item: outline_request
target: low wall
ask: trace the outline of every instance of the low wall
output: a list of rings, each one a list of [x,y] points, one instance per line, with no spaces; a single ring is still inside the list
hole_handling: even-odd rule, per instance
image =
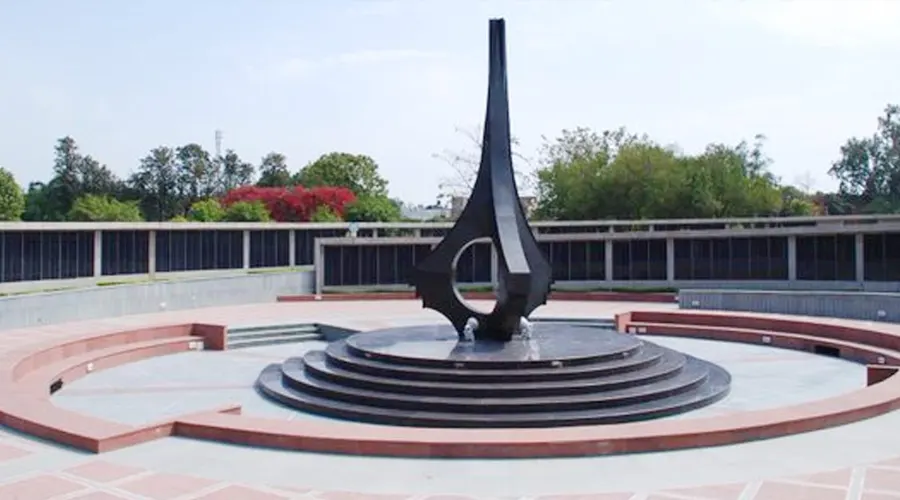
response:
[[[890,322],[900,322],[900,294],[892,293],[795,291],[715,290],[680,290],[678,297],[679,308],[686,309],[726,310],[752,312],[815,316]]]
[[[312,270],[282,273],[264,273],[235,276],[152,282],[139,284],[121,285],[9,296],[0,298],[0,330],[47,324],[174,310],[264,302],[275,302],[278,296],[312,293],[314,282]]]

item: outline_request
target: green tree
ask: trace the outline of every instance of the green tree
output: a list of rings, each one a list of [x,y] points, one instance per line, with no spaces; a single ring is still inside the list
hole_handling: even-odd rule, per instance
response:
[[[328,207],[323,205],[316,208],[316,209],[310,217],[310,222],[318,222],[322,223],[327,222],[340,222],[341,218]]]
[[[344,219],[348,221],[359,222],[389,222],[401,220],[401,207],[393,200],[384,196],[361,196],[347,206]]]
[[[52,179],[46,184],[35,188],[46,191],[34,194],[41,197],[41,203],[31,203],[29,217],[35,220],[63,220],[76,199],[87,194],[103,195],[115,197],[124,194],[125,184],[113,174],[110,169],[90,156],[82,155],[76,142],[70,135],[58,140],[56,147]],[[42,213],[35,213],[39,208],[47,211]]]
[[[245,201],[241,201],[232,204],[226,208],[223,220],[229,222],[267,222],[271,221],[271,216],[265,205],[260,201],[255,201],[251,202]]]
[[[15,221],[20,220],[25,209],[25,197],[21,188],[10,171],[0,167],[0,221]]]
[[[564,132],[560,138],[546,144],[542,151],[541,166],[536,173],[539,202],[536,215],[541,218],[564,219],[611,219],[693,218],[777,215],[783,212],[783,192],[768,170],[768,159],[761,148],[763,138],[759,137],[753,144],[741,143],[736,146],[712,144],[701,155],[685,155],[677,147],[660,145],[643,136],[631,134],[622,129],[596,134],[585,129]],[[798,204],[793,204],[789,210],[803,210]]]
[[[872,137],[851,138],[840,148],[840,158],[832,164],[829,174],[840,182],[838,194],[842,200],[840,204],[852,206],[856,212],[900,212],[900,105],[887,105],[882,116],[878,119],[876,132]]]
[[[227,212],[217,199],[204,199],[196,202],[192,204],[188,213],[187,219],[194,222],[218,222],[224,220]]]
[[[219,165],[218,170],[220,176],[218,192],[223,193],[240,186],[252,184],[255,172],[255,168],[251,163],[243,161],[234,151],[229,149],[224,156],[216,160]]]
[[[175,161],[179,179],[178,183],[180,194],[185,202],[185,208],[195,201],[221,194],[221,164],[213,159],[209,153],[201,146],[195,143],[191,143],[175,149]]]
[[[308,187],[322,186],[345,187],[349,189],[358,196],[387,196],[387,188],[388,182],[380,175],[377,164],[371,157],[339,152],[333,152],[324,155],[304,167],[297,175],[296,183]]]
[[[145,157],[141,160],[137,170],[132,176],[129,183],[131,187],[136,194],[143,212],[149,220],[160,221],[169,220],[178,215],[184,215],[185,207],[189,206],[186,200],[180,183],[183,178],[176,156],[176,151],[171,147],[161,146],[154,149]]]
[[[256,184],[261,187],[285,187],[293,184],[293,180],[286,162],[286,157],[279,153],[272,152],[266,155],[261,161],[259,168],[260,177]]]
[[[69,220],[85,222],[136,222],[144,220],[138,206],[137,202],[125,202],[103,195],[88,194],[76,199],[69,213]]]

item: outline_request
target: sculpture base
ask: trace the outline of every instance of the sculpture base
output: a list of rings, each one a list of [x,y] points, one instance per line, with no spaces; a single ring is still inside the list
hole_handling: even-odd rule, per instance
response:
[[[535,323],[531,339],[515,338],[508,342],[460,342],[455,331],[449,326],[423,326],[396,328],[357,334],[331,344],[323,351],[314,351],[265,368],[256,383],[263,394],[285,405],[328,416],[381,424],[438,427],[540,427],[629,422],[682,413],[715,402],[729,393],[730,375],[721,367],[607,328],[554,323]]]

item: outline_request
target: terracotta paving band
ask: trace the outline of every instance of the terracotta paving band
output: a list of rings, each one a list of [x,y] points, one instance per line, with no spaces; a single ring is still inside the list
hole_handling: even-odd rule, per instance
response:
[[[655,303],[677,303],[677,297],[676,293],[652,292],[645,293],[639,292],[591,292],[569,291],[553,291],[548,298],[555,301],[586,301],[632,302]],[[280,296],[276,299],[280,302],[338,301],[408,300],[416,300],[417,298],[414,292],[401,292],[328,293],[320,295],[294,295]],[[462,292],[462,296],[467,300],[495,300],[494,292],[469,292]]]
[[[146,328],[110,329],[12,350],[0,358],[0,423],[26,433],[93,452],[102,452],[170,435],[266,447],[349,454],[419,457],[527,457],[580,456],[699,447],[728,444],[815,430],[865,419],[900,407],[900,378],[881,373],[881,381],[863,389],[823,400],[770,410],[758,410],[713,417],[654,421],[615,425],[538,429],[435,429],[374,426],[347,422],[291,421],[242,416],[235,405],[144,426],[133,427],[64,410],[51,403],[49,386],[61,378],[64,384],[91,371],[149,357],[195,348],[201,340],[210,350],[224,348],[225,326],[187,323]],[[803,319],[746,313],[633,311],[615,316],[619,331],[647,334],[676,335],[768,345],[819,352],[824,346],[842,357],[881,366],[900,365],[900,338],[887,327],[873,323],[854,327],[825,319]],[[189,318],[190,310],[180,315]]]

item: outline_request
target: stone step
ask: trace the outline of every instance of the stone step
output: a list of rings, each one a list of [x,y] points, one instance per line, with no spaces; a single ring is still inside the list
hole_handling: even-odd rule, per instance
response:
[[[660,361],[664,350],[655,344],[647,344],[634,355],[624,359],[597,364],[551,367],[521,368],[513,371],[492,369],[455,368],[405,365],[396,364],[385,361],[357,357],[350,353],[344,341],[335,341],[326,347],[325,354],[330,364],[354,372],[402,380],[434,381],[467,383],[472,382],[491,383],[566,380],[573,380],[598,377],[644,369]]]
[[[301,358],[293,358],[293,364],[282,366],[283,383],[296,391],[337,401],[365,406],[411,411],[427,411],[441,413],[499,413],[508,414],[542,412],[560,412],[590,410],[601,412],[606,409],[652,402],[694,390],[705,383],[708,375],[707,367],[693,358],[687,358],[686,366],[671,377],[644,385],[586,393],[560,394],[545,396],[503,397],[498,390],[494,395],[472,397],[427,395],[376,391],[345,386],[311,376],[304,366]]]
[[[295,332],[300,333],[319,333],[319,328],[317,324],[280,324],[260,325],[233,327],[229,327],[227,334],[229,338],[253,337],[257,334],[263,334],[272,332],[287,333]]]
[[[271,345],[312,341],[324,341],[324,336],[318,333],[272,333],[265,335],[257,335],[253,337],[233,339],[229,337],[227,344],[228,349],[233,349],[264,346]]]
[[[726,371],[714,370],[710,373],[713,383],[704,385],[697,391],[690,391],[655,401],[599,410],[559,411],[508,414],[492,413],[460,413],[436,412],[425,409],[405,410],[375,407],[328,399],[293,389],[283,382],[281,364],[273,364],[264,369],[257,382],[258,389],[268,397],[288,407],[330,417],[378,424],[446,428],[536,428],[583,425],[613,424],[658,418],[678,414],[708,405],[725,397],[728,393],[728,382],[730,378]]]
[[[614,373],[604,376],[572,380],[543,380],[537,381],[516,379],[512,372],[506,381],[487,383],[469,380],[451,381],[434,381],[365,374],[344,369],[329,362],[323,351],[310,351],[301,358],[291,358],[283,363],[284,376],[290,378],[305,370],[309,376],[339,385],[372,391],[440,396],[481,398],[485,397],[566,396],[618,389],[650,384],[676,375],[686,365],[686,357],[676,352],[671,352],[658,362],[643,370]]]

